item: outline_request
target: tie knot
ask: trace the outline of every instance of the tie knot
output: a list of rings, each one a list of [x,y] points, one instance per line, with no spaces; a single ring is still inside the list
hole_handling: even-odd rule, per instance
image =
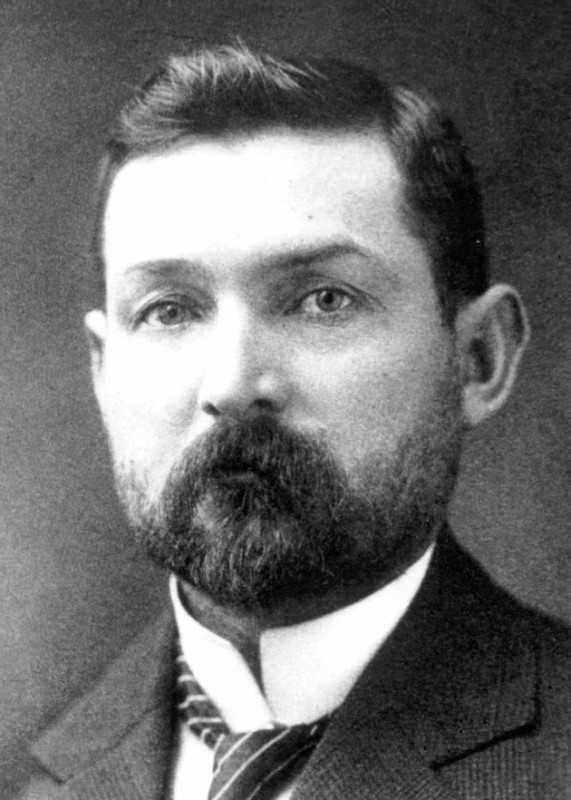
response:
[[[177,707],[187,727],[214,751],[213,777],[208,800],[266,800],[285,782],[301,768],[317,744],[329,720],[324,718],[313,723],[290,726],[279,725],[272,728],[236,733],[230,731],[219,712],[195,679],[180,651],[177,657],[178,676],[177,681]]]
[[[303,766],[316,746],[326,726],[326,719],[310,725],[280,726],[270,729],[255,730],[243,733],[231,733],[220,737],[214,751],[214,768],[209,800],[259,800],[270,797]]]

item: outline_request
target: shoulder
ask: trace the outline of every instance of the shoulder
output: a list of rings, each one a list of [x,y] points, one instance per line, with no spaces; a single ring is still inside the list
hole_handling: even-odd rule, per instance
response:
[[[454,543],[450,546],[458,552],[450,557],[458,566],[453,604],[464,613],[460,642],[464,648],[464,657],[470,659],[478,672],[474,682],[487,691],[493,678],[488,666],[495,665],[497,685],[496,711],[509,702],[513,709],[526,703],[529,716],[521,715],[521,740],[526,742],[528,753],[536,765],[535,781],[550,789],[546,796],[567,797],[571,795],[571,626],[523,603],[493,581],[474,559]],[[555,787],[553,782],[559,780],[562,784]]]
[[[539,689],[571,686],[571,628],[568,624],[524,603],[494,581],[478,562],[453,540],[448,539],[444,544],[440,570],[447,573],[448,594],[452,612],[456,618],[462,616],[461,627],[471,640],[477,642],[479,647],[488,645],[499,650],[507,663],[517,664],[520,657],[531,658],[539,668],[540,672],[550,676],[549,683],[541,682]]]

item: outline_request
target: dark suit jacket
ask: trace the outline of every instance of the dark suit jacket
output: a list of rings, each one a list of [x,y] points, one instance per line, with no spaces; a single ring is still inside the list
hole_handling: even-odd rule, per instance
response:
[[[566,627],[525,608],[492,583],[470,557],[447,535],[439,544],[424,583],[403,621],[367,668],[341,708],[336,712],[324,737],[304,771],[294,794],[295,800],[442,800],[460,797],[481,800],[563,800],[571,797],[571,635]],[[166,796],[175,722],[172,707],[173,657],[173,622],[159,622],[126,652],[94,690],[73,707],[58,724],[46,732],[34,748],[39,770],[24,797],[51,800],[152,800]]]

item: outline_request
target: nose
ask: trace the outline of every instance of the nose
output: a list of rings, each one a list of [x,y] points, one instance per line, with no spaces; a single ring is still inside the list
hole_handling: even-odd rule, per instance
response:
[[[203,412],[211,416],[224,416],[237,419],[257,414],[281,414],[287,406],[290,396],[290,386],[280,356],[281,350],[275,334],[270,326],[255,320],[252,315],[240,308],[234,303],[229,303],[219,309],[211,334],[203,376],[199,392],[198,403]]]

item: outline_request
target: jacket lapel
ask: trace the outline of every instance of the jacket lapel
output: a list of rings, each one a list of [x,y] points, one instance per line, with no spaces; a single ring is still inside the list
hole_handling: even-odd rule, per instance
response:
[[[174,651],[174,624],[169,612],[143,635],[112,668],[96,688],[69,711],[57,725],[49,730],[34,747],[34,755],[62,786],[58,798],[89,800],[155,800],[164,797],[173,750],[174,733],[172,707]]]
[[[439,779],[419,752],[411,744],[404,731],[398,713],[388,708],[376,722],[374,733],[368,730],[361,719],[353,729],[346,729],[340,734],[340,725],[333,726],[311,760],[298,785],[291,800],[315,800],[320,797],[329,800],[423,800],[451,800],[455,797]]]
[[[358,800],[446,800],[457,796],[449,787],[446,772],[474,753],[481,753],[498,742],[530,730],[537,722],[537,696],[538,670],[533,627],[516,603],[497,587],[447,535],[438,546],[425,582],[403,621],[364,672],[344,704],[333,717],[328,731],[307,767],[292,800],[314,800],[318,797]]]
[[[163,709],[156,709],[146,715],[126,736],[117,747],[104,755],[84,771],[70,778],[62,792],[62,800],[130,800],[158,800],[165,797],[165,789],[168,779],[168,766],[172,755],[170,743],[166,744],[165,734],[170,728],[168,714],[163,713]]]

